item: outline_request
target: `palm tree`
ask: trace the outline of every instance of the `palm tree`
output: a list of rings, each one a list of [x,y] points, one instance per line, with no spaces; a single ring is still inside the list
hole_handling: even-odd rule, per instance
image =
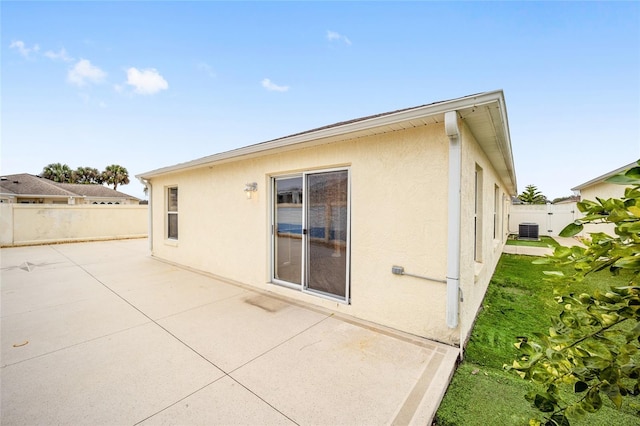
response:
[[[119,165],[112,164],[114,165],[107,166],[102,174],[103,180],[107,185],[113,185],[113,189],[116,190],[118,185],[125,185],[129,183],[128,173],[127,169]]]
[[[96,168],[88,167],[78,167],[73,173],[74,183],[87,184],[102,184],[102,174]]]
[[[528,204],[545,204],[547,200],[546,196],[545,196],[539,191],[535,185],[527,185],[522,193],[518,197],[523,203]]]
[[[55,181],[55,182],[66,183],[70,181],[72,172],[67,164],[55,163],[51,163],[43,168],[41,175],[44,178]]]

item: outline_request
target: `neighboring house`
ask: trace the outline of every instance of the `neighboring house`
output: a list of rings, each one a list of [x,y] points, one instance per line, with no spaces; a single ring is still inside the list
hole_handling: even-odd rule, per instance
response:
[[[506,109],[503,91],[494,91],[348,121],[147,172],[137,176],[150,190],[150,247],[155,257],[210,273],[217,277],[416,335],[460,346],[465,343],[508,234],[507,221],[510,200],[517,192]]]
[[[139,204],[140,200],[137,198],[98,184],[77,184],[59,183],[34,175],[23,173],[24,174],[4,175],[0,177],[0,203],[47,204]]]
[[[581,200],[591,200],[595,201],[597,197],[604,200],[611,198],[623,198],[626,185],[615,184],[606,182],[608,178],[625,171],[637,165],[635,161],[631,163],[581,184],[571,189],[575,195],[579,196]],[[603,232],[613,236],[615,228],[613,224],[586,224],[581,235],[586,236],[591,233],[599,232]]]

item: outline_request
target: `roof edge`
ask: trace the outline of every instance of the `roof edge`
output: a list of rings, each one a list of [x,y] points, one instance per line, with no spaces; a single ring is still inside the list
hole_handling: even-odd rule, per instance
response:
[[[449,111],[498,102],[504,111],[504,95],[502,89],[476,94],[388,113],[371,116],[349,121],[344,124],[331,125],[308,131],[215,154],[190,161],[145,172],[134,176],[139,179],[147,179],[168,173],[179,172],[208,166],[218,162],[289,146],[320,139],[347,134],[368,129],[392,124],[413,119],[445,113]],[[508,159],[513,165],[513,158]]]
[[[604,174],[588,181],[576,186],[576,187],[571,188],[571,191],[577,191],[590,186],[596,183],[603,181],[612,176],[616,175],[633,167],[638,164],[638,160],[607,173]]]

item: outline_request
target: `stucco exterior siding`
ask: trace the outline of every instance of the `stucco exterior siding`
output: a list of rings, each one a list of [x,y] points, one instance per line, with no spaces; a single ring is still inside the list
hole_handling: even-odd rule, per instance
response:
[[[457,341],[457,331],[447,328],[445,321],[445,284],[391,274],[392,265],[403,265],[408,272],[445,279],[446,273],[447,219],[447,168],[448,142],[442,124],[412,129],[282,153],[154,178],[153,197],[154,255],[242,283],[419,335],[446,341]],[[350,168],[351,220],[351,304],[340,303],[270,283],[271,267],[271,178],[303,171],[338,168]],[[173,185],[179,187],[179,237],[177,243],[157,237],[165,235],[165,190]],[[258,181],[258,190],[249,201],[243,192],[244,183]]]
[[[468,339],[476,316],[508,236],[509,197],[503,196],[508,193],[506,187],[497,174],[486,156],[472,134],[466,126],[462,126],[463,142],[462,146],[461,235],[461,261],[460,288],[462,292],[462,298],[460,312],[460,338],[463,343]],[[474,249],[476,242],[476,233],[474,224],[475,206],[475,179],[476,165],[482,170],[482,182],[481,187],[482,201],[478,215],[482,225],[478,230],[481,243],[479,261],[475,260]],[[498,238],[494,238],[494,217],[495,189],[498,185],[499,225],[497,231]]]
[[[623,198],[626,187],[625,185],[620,185],[604,182],[599,182],[591,185],[580,190],[581,200],[589,200],[596,201],[596,197],[605,200],[611,198]],[[612,236],[615,236],[615,226],[612,224],[601,223],[595,224],[585,224],[584,228],[580,235],[588,238],[590,233],[605,233]],[[578,213],[578,217],[584,217],[584,214]]]
[[[508,234],[509,200],[517,191],[503,91],[495,91],[351,120],[150,171],[137,177],[151,188],[152,233],[152,255],[205,272],[226,280],[445,343],[464,347]],[[167,212],[168,194],[174,194],[178,192],[178,212]],[[346,293],[340,282],[345,270],[350,283]],[[257,182],[257,192],[244,193],[251,182]],[[177,214],[178,238],[168,239],[168,232],[174,232]]]
[[[148,208],[144,205],[65,205],[43,204],[22,204],[9,203],[0,205],[0,245],[5,246],[11,246],[52,243],[146,237],[148,232]]]
[[[583,200],[595,200],[597,197],[602,199],[615,198],[623,198],[626,187],[625,185],[621,185],[604,182],[599,182],[587,187],[580,190],[581,198]]]

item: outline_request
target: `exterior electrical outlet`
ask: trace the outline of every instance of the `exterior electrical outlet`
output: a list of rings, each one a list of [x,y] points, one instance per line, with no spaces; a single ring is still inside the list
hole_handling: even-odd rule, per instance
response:
[[[398,275],[403,275],[404,273],[404,268],[400,266],[392,266],[392,273]]]

